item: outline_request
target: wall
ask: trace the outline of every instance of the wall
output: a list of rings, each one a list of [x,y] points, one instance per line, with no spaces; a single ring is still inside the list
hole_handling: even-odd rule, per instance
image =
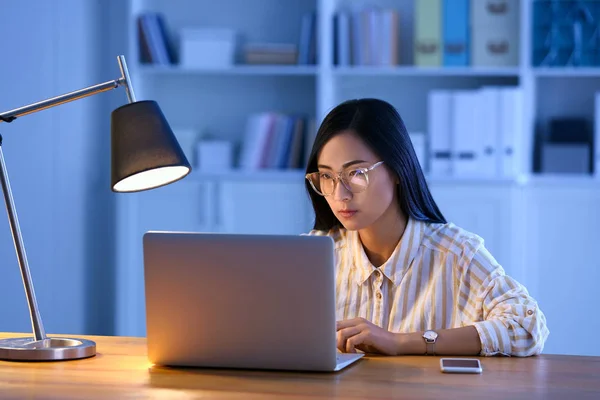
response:
[[[125,92],[120,89],[22,117],[10,124],[0,123],[0,132],[5,137],[3,147],[40,310],[47,332],[77,334],[90,333],[109,334],[113,331],[114,297],[113,229],[114,199],[109,183],[110,109],[116,104],[126,102]],[[125,26],[117,21],[121,14],[114,2],[65,0],[59,2],[3,0],[3,22],[0,26],[0,37],[19,39],[3,41],[5,61],[0,64],[0,74],[4,79],[0,93],[0,110],[5,111],[50,97],[116,78],[120,75],[113,44],[119,39],[120,31],[111,31],[108,26]],[[7,218],[0,219],[0,269],[0,331],[31,332],[28,310]]]

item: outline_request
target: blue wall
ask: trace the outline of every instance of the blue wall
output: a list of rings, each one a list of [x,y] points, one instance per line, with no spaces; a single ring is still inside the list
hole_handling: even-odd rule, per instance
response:
[[[114,299],[114,267],[113,240],[114,200],[109,184],[110,110],[126,101],[125,92],[120,89],[23,117],[10,124],[0,123],[0,132],[4,138],[3,147],[40,310],[47,332],[77,334],[88,333],[109,334],[113,331]],[[86,1],[77,0],[43,1],[3,0],[2,5],[3,22],[0,26],[0,35],[3,39],[3,61],[0,65],[0,75],[3,79],[0,95],[0,110],[4,111],[121,76],[115,56],[124,51],[125,23],[124,2]],[[25,297],[7,218],[3,216],[0,221],[0,331],[31,332],[31,327]]]

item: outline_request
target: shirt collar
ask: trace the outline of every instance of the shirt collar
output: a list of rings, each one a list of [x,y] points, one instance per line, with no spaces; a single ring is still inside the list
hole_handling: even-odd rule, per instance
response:
[[[357,284],[362,285],[371,275],[377,269],[379,269],[384,275],[396,285],[399,285],[406,271],[410,266],[416,255],[422,240],[422,236],[424,231],[424,222],[409,218],[404,232],[400,240],[389,259],[382,265],[378,268],[373,265],[368,258],[364,250],[357,231],[353,231],[349,232],[351,237],[351,245],[349,248],[352,253],[352,259],[354,260],[355,276]]]

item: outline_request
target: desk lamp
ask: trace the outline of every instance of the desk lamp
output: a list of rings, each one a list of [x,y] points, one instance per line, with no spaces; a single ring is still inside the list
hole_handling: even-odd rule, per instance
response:
[[[158,105],[153,101],[136,101],[124,55],[117,58],[122,77],[117,79],[48,99],[12,110],[0,114],[0,122],[11,122],[19,117],[116,88],[122,85],[125,89],[129,102],[113,111],[111,117],[111,186],[113,192],[135,192],[160,187],[179,180],[189,174],[191,167]],[[11,230],[28,304],[33,330],[33,337],[0,339],[0,360],[36,361],[53,361],[78,359],[96,355],[96,344],[89,340],[69,338],[50,338],[46,336],[39,311],[14,203],[2,149],[2,138],[0,135],[0,179]]]

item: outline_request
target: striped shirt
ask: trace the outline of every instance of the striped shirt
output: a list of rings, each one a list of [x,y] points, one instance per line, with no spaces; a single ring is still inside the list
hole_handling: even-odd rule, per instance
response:
[[[405,333],[454,328],[473,325],[479,334],[482,356],[502,355],[525,356],[540,354],[549,333],[544,315],[525,287],[507,275],[503,269],[484,246],[483,239],[452,224],[432,224],[409,219],[404,234],[389,259],[377,269],[369,260],[363,248],[357,231],[350,231],[336,227],[328,232],[313,230],[308,235],[327,235],[332,237],[335,243],[336,285],[336,312],[338,320],[362,317],[383,328],[393,332]]]

